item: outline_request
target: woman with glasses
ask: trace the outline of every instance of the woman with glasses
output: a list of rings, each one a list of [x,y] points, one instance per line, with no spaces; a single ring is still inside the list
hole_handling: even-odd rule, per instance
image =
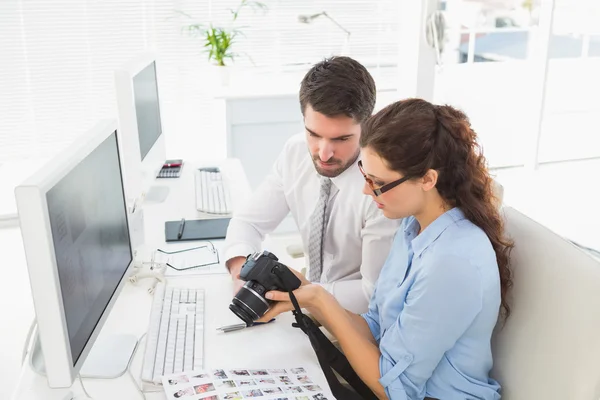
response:
[[[492,366],[491,337],[501,309],[506,317],[510,312],[505,296],[511,284],[509,253],[513,244],[503,236],[503,225],[492,190],[492,181],[469,121],[463,113],[449,106],[437,106],[420,99],[410,99],[392,104],[372,117],[364,124],[361,135],[361,170],[366,182],[362,192],[371,196],[386,217],[403,220],[381,273],[367,313],[359,316],[343,309],[325,289],[307,282],[294,292],[301,305],[310,311],[337,339],[354,370],[380,399],[500,399],[499,386],[489,375]],[[268,320],[278,313],[292,309],[288,294],[271,291],[266,297],[279,302],[262,318]]]

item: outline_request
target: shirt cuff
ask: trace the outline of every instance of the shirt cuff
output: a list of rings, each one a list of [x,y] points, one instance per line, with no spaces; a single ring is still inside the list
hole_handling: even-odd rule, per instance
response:
[[[395,399],[403,400],[408,398],[406,390],[403,385],[400,377],[412,362],[413,356],[407,353],[398,359],[395,363],[387,358],[382,354],[380,357],[380,372],[382,376],[379,380],[380,384],[384,387],[386,393],[389,399],[397,400]]]
[[[226,265],[229,260],[236,257],[246,257],[250,254],[254,253],[256,250],[250,245],[243,243],[234,244],[224,249],[223,254],[223,258]]]
[[[361,316],[366,322],[374,338],[378,343],[380,339],[380,331],[378,326],[369,315],[368,311],[367,313],[361,314]]]

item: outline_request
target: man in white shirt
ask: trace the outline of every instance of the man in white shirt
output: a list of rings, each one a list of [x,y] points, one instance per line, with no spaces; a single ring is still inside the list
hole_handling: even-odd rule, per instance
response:
[[[298,227],[309,262],[307,275],[310,280],[321,284],[335,296],[345,308],[358,313],[366,311],[377,278],[389,251],[394,234],[400,221],[386,219],[372,200],[360,191],[366,183],[357,166],[361,125],[372,113],[375,105],[376,90],[374,80],[363,65],[348,57],[335,57],[316,64],[304,77],[300,90],[300,104],[306,131],[289,139],[274,165],[270,174],[254,193],[248,203],[235,211],[229,226],[223,252],[226,263],[238,289],[242,283],[237,278],[247,255],[260,250],[265,235],[273,231],[290,211]]]

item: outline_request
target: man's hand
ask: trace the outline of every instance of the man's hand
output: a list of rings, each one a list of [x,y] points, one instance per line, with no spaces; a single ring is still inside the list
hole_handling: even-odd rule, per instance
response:
[[[245,282],[239,279],[239,275],[244,264],[246,260],[246,257],[236,257],[227,261],[226,265],[232,278],[234,282],[233,294],[236,295]]]

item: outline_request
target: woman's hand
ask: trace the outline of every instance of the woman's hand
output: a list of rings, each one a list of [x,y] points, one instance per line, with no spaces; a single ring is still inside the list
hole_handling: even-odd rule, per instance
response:
[[[321,286],[316,284],[304,284],[293,292],[301,308],[318,309],[321,302],[322,297],[330,294]],[[266,298],[275,302],[272,306],[257,322],[266,322],[278,315],[284,312],[290,311],[294,309],[293,305],[287,292],[275,291],[266,292]]]

